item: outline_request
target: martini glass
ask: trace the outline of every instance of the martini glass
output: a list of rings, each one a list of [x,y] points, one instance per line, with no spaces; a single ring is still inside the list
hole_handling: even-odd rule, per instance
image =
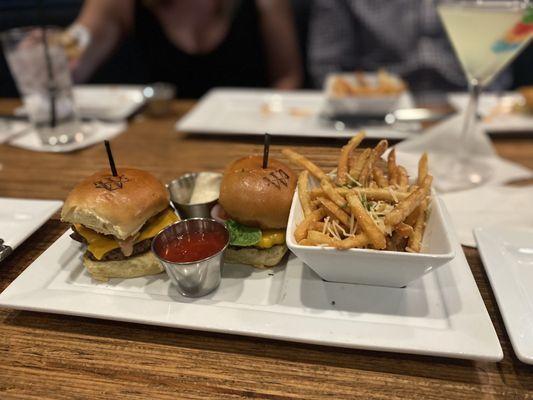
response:
[[[478,102],[482,88],[487,86],[527,45],[533,36],[533,7],[528,0],[518,1],[472,0],[441,0],[437,6],[438,12],[451,43],[467,78],[469,87],[469,101],[459,141],[453,154],[441,153],[433,156],[433,169],[439,189],[443,191],[451,191],[471,188],[484,183],[491,177],[492,171],[488,161],[482,157],[475,156],[475,143],[471,141],[477,121]]]

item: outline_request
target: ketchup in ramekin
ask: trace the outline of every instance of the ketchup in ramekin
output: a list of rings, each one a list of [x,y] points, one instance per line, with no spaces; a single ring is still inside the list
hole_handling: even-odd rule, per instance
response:
[[[181,234],[171,239],[165,243],[162,249],[158,251],[161,257],[172,262],[185,263],[199,261],[211,257],[225,247],[227,241],[227,237],[223,231],[213,231],[209,232],[197,232]]]
[[[161,231],[152,241],[152,251],[159,260],[173,283],[182,295],[190,297],[198,297],[206,295],[216,289],[221,281],[221,272],[224,252],[229,243],[229,232],[224,224],[208,218],[192,218],[175,223]]]

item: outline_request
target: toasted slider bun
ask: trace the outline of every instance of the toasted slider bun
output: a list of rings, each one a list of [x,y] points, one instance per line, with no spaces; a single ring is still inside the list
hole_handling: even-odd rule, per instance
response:
[[[108,169],[96,173],[85,179],[72,190],[65,201],[61,214],[61,220],[73,224],[80,224],[101,234],[112,235],[118,239],[123,240],[138,232],[147,220],[169,206],[169,196],[165,187],[154,176],[147,172],[129,168],[118,169],[118,177],[113,177]]]
[[[270,158],[267,168],[262,169],[262,157],[256,156],[249,156],[232,162],[225,170],[221,184],[219,202],[228,215],[236,221],[244,225],[266,229],[280,229],[286,227],[293,195],[297,181],[297,177],[290,167],[276,159]]]
[[[94,261],[85,256],[83,258],[83,263],[93,278],[100,281],[106,281],[110,278],[132,278],[156,274],[163,272],[163,268],[154,255],[149,251],[140,255],[128,258],[124,260],[116,261]]]
[[[251,265],[258,268],[266,268],[275,266],[280,262],[287,251],[287,247],[284,245],[275,245],[267,249],[260,249],[253,247],[247,247],[241,248],[231,247],[227,247],[224,257],[225,262],[230,263]]]

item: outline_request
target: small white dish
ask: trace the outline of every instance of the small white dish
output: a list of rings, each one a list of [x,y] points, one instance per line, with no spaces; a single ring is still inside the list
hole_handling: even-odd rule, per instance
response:
[[[291,255],[278,267],[261,271],[252,267],[226,264],[222,271],[222,280],[218,290],[200,299],[185,298],[179,294],[165,274],[131,279],[112,279],[104,284],[93,280],[82,265],[83,247],[68,236],[70,232],[66,232],[16,278],[0,295],[0,307],[65,314],[188,329],[192,329],[333,346],[497,362],[502,359],[503,354],[489,316],[457,239],[453,237],[454,249],[458,256],[444,266],[401,289],[395,288],[325,282],[297,258]]]
[[[527,229],[507,228],[500,225],[473,229],[480,254],[500,310],[515,353],[522,362],[533,365],[533,229]]]
[[[456,256],[450,239],[451,225],[447,216],[443,211],[444,206],[434,192],[431,209],[422,243],[422,253],[397,252],[368,249],[358,249],[338,250],[331,247],[309,246],[299,245],[294,239],[294,232],[297,226],[304,218],[297,191],[296,189],[290,212],[286,234],[286,242],[289,249],[319,275],[323,279],[330,282],[336,282],[394,287],[402,287],[445,264]]]
[[[4,240],[7,245],[14,249],[18,246],[48,220],[62,205],[63,201],[36,200],[12,198],[0,198],[0,238]]]
[[[316,90],[306,90],[290,91],[259,89],[224,89],[219,88],[211,90],[184,116],[176,124],[176,130],[197,134],[222,135],[264,135],[265,131],[274,136],[308,137],[313,138],[352,138],[355,129],[332,122],[325,123],[322,115],[326,100],[323,92]],[[400,129],[393,126],[377,125],[373,122],[372,126],[356,128],[365,130],[368,138],[385,138],[395,140],[405,139],[417,134],[419,124],[412,124],[412,129]],[[414,102],[409,92],[404,92],[399,101],[399,108],[414,108]]]
[[[326,95],[326,112],[333,114],[350,114],[355,115],[359,114],[368,115],[384,115],[399,108],[401,104],[400,101],[405,90],[401,92],[392,94],[368,95],[367,96],[361,95],[340,97],[333,92],[333,84],[336,79],[340,78],[356,86],[356,80],[355,73],[351,73],[336,73],[328,74],[325,81],[324,88]],[[377,73],[364,73],[365,78],[371,86],[377,82]],[[395,79],[400,83],[400,79],[396,76],[390,75]]]

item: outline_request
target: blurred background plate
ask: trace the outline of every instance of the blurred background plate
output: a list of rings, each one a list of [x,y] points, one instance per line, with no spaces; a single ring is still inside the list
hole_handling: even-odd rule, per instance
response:
[[[146,103],[146,99],[143,94],[144,85],[78,85],[73,88],[73,93],[79,115],[82,119],[97,119],[109,121],[117,121],[124,120],[130,117]],[[17,116],[23,116],[27,114],[23,106],[14,111]]]
[[[143,90],[144,86],[138,85],[79,85],[74,88],[74,98],[80,114],[81,118],[93,118],[107,120],[123,120],[129,117],[145,104],[146,100],[143,94]]]
[[[533,242],[533,229],[513,228],[502,225],[496,225],[476,228],[474,232],[483,263],[488,276],[514,350],[518,358],[524,363],[533,364]]]
[[[47,200],[36,200],[12,198],[0,198],[0,238],[4,240],[5,244],[15,249],[20,244],[48,220],[62,205],[63,201]]]
[[[490,93],[481,94],[479,105],[479,113],[483,120],[482,125],[486,131],[492,135],[517,134],[533,135],[533,112],[520,112],[517,110],[522,102],[522,97],[518,92]],[[466,109],[468,102],[468,93],[452,93],[448,95],[448,100],[452,106],[461,111]]]
[[[349,138],[353,136],[354,130],[365,128],[368,138],[383,138],[401,140],[416,134],[413,130],[401,129],[384,125],[377,126],[375,121],[369,121],[371,126],[351,126],[347,127],[343,124],[338,125],[322,117],[325,104],[325,98],[322,91],[309,90],[285,91],[254,89],[229,89],[212,89],[204,96],[192,110],[177,122],[176,129],[180,131],[199,134],[247,135],[262,135],[266,132],[273,135],[283,136],[304,137]],[[410,95],[406,93],[400,97],[399,108],[413,108],[414,103]]]

